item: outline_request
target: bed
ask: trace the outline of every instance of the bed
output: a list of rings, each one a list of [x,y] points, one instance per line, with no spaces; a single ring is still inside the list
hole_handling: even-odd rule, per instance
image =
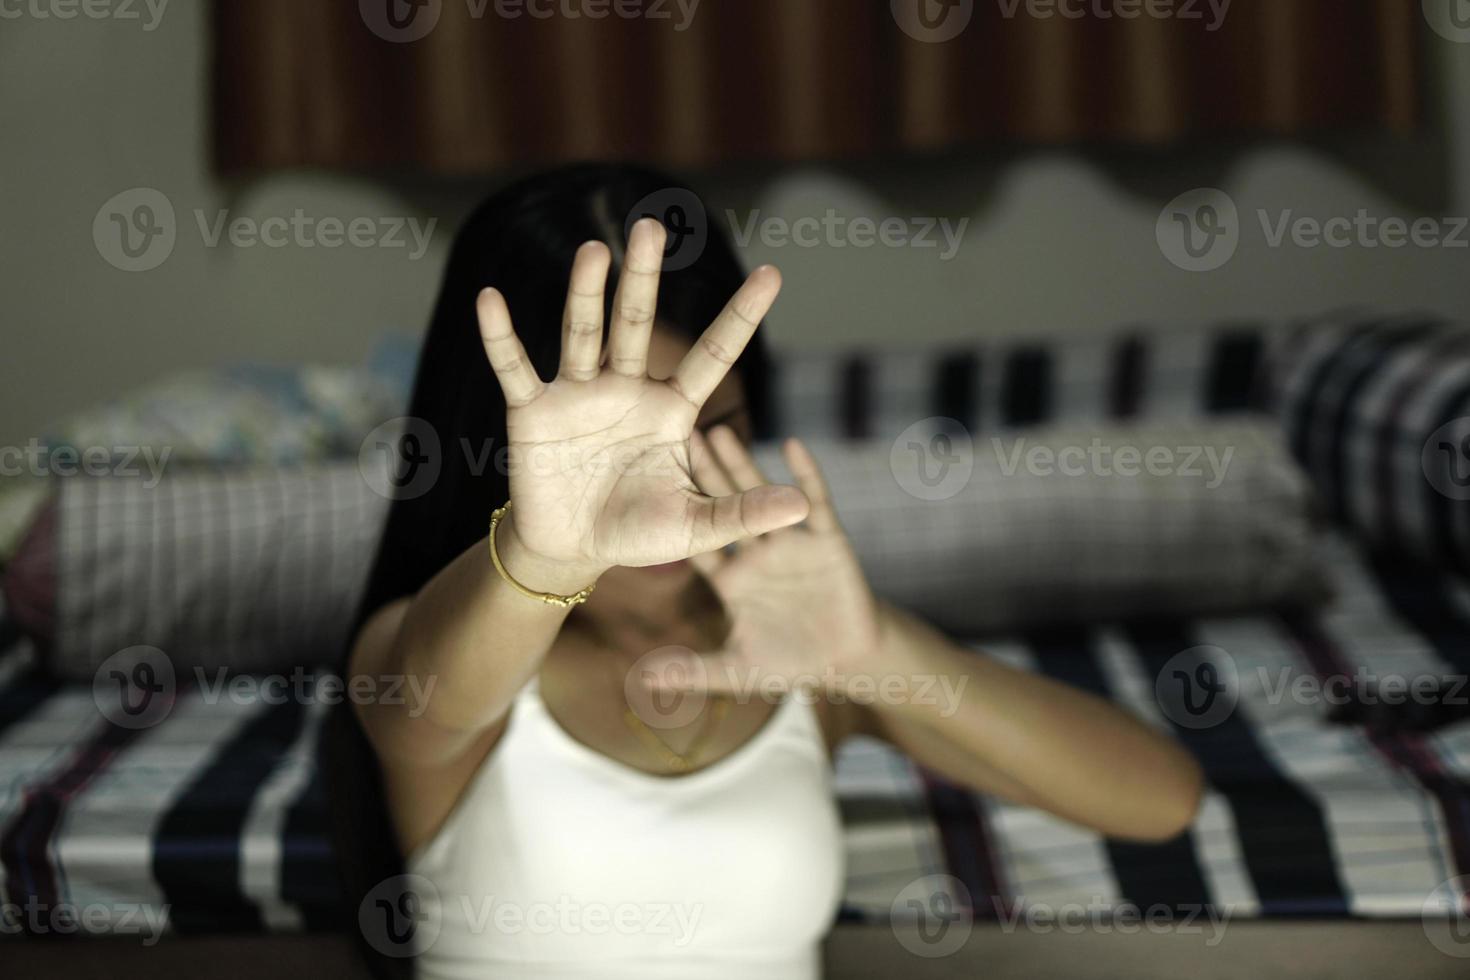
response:
[[[1011,955],[1015,974],[1149,931],[1175,952],[1137,962],[1132,977],[1211,950],[1241,950],[1207,959],[1221,970],[1277,954],[1368,970],[1376,960],[1358,951],[1369,934],[1322,921],[1382,920],[1372,931],[1415,976],[1452,975],[1470,948],[1454,929],[1470,883],[1470,741],[1463,684],[1470,667],[1470,589],[1460,577],[1381,553],[1339,527],[1317,541],[1338,593],[1329,605],[1205,619],[1146,618],[1058,627],[966,641],[979,651],[1100,693],[1182,740],[1206,769],[1210,788],[1195,826],[1174,841],[1155,845],[1109,841],[1045,814],[962,791],[875,742],[858,740],[842,748],[834,776],[845,823],[847,890],[830,957],[854,977],[892,957],[915,975],[957,975],[969,965]],[[60,683],[43,671],[27,641],[12,638],[0,656],[0,876],[12,934],[105,934],[123,962],[175,963],[188,936],[198,949],[248,962],[267,948],[298,951],[299,963],[331,964],[346,955],[317,743],[327,707],[320,698],[283,696],[278,688],[181,685],[164,722],[132,728],[105,709],[106,687]],[[1129,332],[1053,350],[1021,344],[992,359],[930,355],[792,362],[782,375],[786,410],[811,435],[862,435],[914,417],[913,390],[934,391],[947,412],[981,429],[984,415],[1008,425],[1093,414],[1222,414],[1252,405],[1266,331],[1232,327],[1206,334],[1149,341]],[[1439,678],[1421,697],[1393,699],[1400,679]],[[305,668],[284,681],[309,692],[321,678]],[[166,935],[167,957],[141,955]],[[28,946],[34,964],[54,954]],[[270,947],[238,938],[271,935]]]

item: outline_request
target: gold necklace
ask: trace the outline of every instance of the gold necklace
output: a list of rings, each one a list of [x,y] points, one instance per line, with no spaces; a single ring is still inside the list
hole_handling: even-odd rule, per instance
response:
[[[702,726],[684,753],[676,752],[630,708],[624,709],[624,720],[631,731],[667,768],[676,773],[687,773],[693,768],[696,761],[728,713],[729,703],[726,698],[716,698]]]

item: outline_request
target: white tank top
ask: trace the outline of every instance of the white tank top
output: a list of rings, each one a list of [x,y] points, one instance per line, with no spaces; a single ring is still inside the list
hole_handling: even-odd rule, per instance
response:
[[[721,761],[683,777],[655,777],[609,758],[575,740],[550,716],[534,679],[517,697],[505,732],[436,836],[409,856],[405,871],[426,880],[416,938],[419,980],[594,978],[601,980],[812,980],[820,974],[820,941],[833,923],[842,894],[844,870],[841,830],[824,742],[814,708],[800,699],[787,698],[752,738]]]

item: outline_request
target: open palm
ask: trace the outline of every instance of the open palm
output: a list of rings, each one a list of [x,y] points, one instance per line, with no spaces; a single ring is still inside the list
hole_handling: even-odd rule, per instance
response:
[[[573,265],[562,328],[562,353],[557,377],[547,384],[536,374],[513,327],[504,299],[496,289],[483,290],[477,304],[482,340],[507,402],[509,474],[516,533],[524,546],[544,559],[599,566],[660,564],[694,556],[803,520],[808,503],[800,490],[787,486],[763,486],[742,494],[713,497],[702,493],[691,472],[689,441],[700,408],[724,378],[780,292],[780,276],[773,267],[754,271],[667,381],[649,377],[647,366],[663,254],[664,230],[657,222],[646,218],[634,226],[613,304],[606,351],[602,347],[604,294],[612,257],[604,244],[591,242],[579,249]]]
[[[740,544],[731,554],[704,555],[695,562],[726,607],[732,625],[723,650],[699,658],[702,666],[682,673],[707,690],[740,694],[775,686],[784,689],[804,683],[837,687],[868,670],[880,642],[877,606],[858,561],[832,507],[829,490],[812,455],[800,441],[791,438],[784,446],[784,458],[810,502],[810,516],[803,526],[783,529]],[[738,495],[769,484],[733,431],[721,425],[695,444],[694,472],[701,487],[713,494]]]

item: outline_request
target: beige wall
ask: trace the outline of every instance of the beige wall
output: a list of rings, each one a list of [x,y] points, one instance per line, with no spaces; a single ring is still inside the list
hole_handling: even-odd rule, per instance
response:
[[[71,410],[182,368],[236,359],[354,361],[387,329],[418,330],[424,321],[453,227],[477,188],[397,185],[326,175],[285,175],[232,187],[216,181],[208,170],[206,5],[200,0],[171,0],[153,31],[143,21],[0,19],[0,279],[5,327],[0,370],[0,446],[20,442]],[[1394,148],[1267,146],[1245,151],[1085,158],[1057,152],[839,170],[743,171],[705,176],[716,210],[790,219],[837,211],[848,216],[971,219],[958,253],[946,261],[935,248],[808,248],[752,242],[747,258],[782,265],[789,287],[773,323],[779,341],[792,346],[881,343],[1041,328],[1078,329],[1132,319],[1184,324],[1233,315],[1289,315],[1358,302],[1465,312],[1470,303],[1469,249],[1266,248],[1253,214],[1257,208],[1317,215],[1470,213],[1470,45],[1433,42],[1438,114],[1457,122],[1446,137]],[[213,222],[220,210],[255,219],[308,217],[439,220],[425,255],[414,259],[409,248],[208,247],[196,224],[196,209]],[[1246,217],[1240,250],[1226,267],[1211,273],[1186,273],[1167,262],[1155,243],[1154,224],[1166,200],[1200,184],[1225,187]],[[165,263],[133,274],[110,266],[94,243],[93,222],[105,201],[134,186],[159,190],[176,210],[177,242]]]

